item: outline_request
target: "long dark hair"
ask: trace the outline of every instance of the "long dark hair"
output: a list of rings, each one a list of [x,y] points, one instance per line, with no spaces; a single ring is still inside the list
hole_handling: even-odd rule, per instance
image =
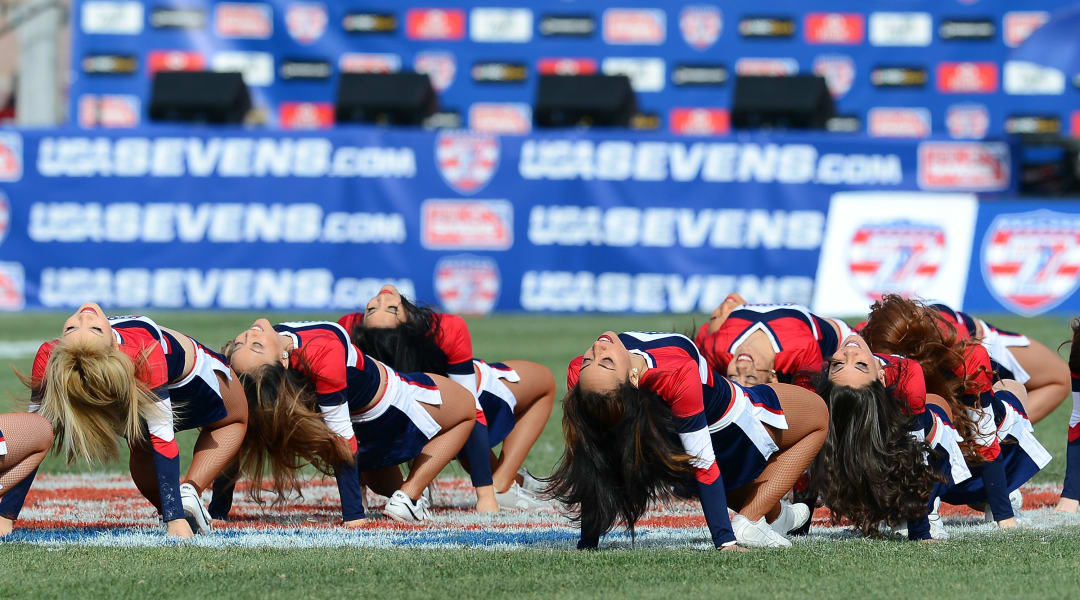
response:
[[[671,410],[655,393],[635,387],[627,382],[610,393],[584,392],[578,385],[569,390],[563,401],[563,430],[565,449],[548,481],[547,493],[575,511],[570,519],[579,524],[584,537],[598,537],[611,529],[618,520],[624,521],[630,534],[634,535],[634,526],[651,502],[671,497],[673,488],[693,481],[693,465],[678,440]]]
[[[404,322],[395,327],[386,328],[366,327],[363,322],[358,322],[350,333],[353,342],[361,352],[378,360],[401,372],[425,372],[446,375],[448,371],[448,360],[446,355],[437,345],[435,341],[438,323],[435,312],[428,307],[415,305],[401,295],[401,306],[405,316]]]
[[[959,340],[955,326],[943,318],[939,312],[919,302],[889,293],[873,304],[869,318],[861,334],[874,352],[895,354],[914,360],[922,365],[927,391],[944,397],[953,416],[953,423],[963,440],[960,445],[969,464],[980,464],[984,461],[976,446],[977,424],[961,400],[969,386],[970,378],[975,374],[967,374],[964,365],[964,350],[968,345],[977,344],[978,340]],[[965,373],[961,378],[955,373]]]
[[[877,537],[879,523],[895,524],[900,521],[914,519],[925,514],[933,484],[948,481],[929,464],[926,457],[934,452],[926,442],[914,439],[909,432],[916,427],[913,417],[905,414],[894,390],[875,380],[868,386],[859,388],[835,385],[827,379],[827,370],[822,374],[817,390],[829,408],[830,424],[825,442],[811,466],[811,483],[831,512],[834,523],[846,516],[864,536]]]

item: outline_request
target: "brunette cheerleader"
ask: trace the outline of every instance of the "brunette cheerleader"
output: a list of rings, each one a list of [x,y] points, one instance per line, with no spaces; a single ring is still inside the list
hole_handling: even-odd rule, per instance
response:
[[[813,459],[826,437],[827,414],[820,398],[805,389],[783,384],[743,387],[713,373],[689,338],[676,334],[629,332],[621,334],[606,331],[579,357],[572,361],[568,374],[568,392],[563,402],[565,449],[550,480],[549,493],[574,511],[582,532],[578,548],[596,548],[601,535],[621,519],[631,531],[650,503],[674,492],[699,496],[714,546],[729,551],[736,545],[785,547],[791,545],[784,534],[803,525],[811,515],[806,505],[788,505],[780,501]],[[729,521],[728,506],[739,514]]]
[[[555,381],[549,369],[537,363],[519,360],[502,363],[488,363],[473,356],[471,337],[464,319],[455,315],[440,313],[413,304],[392,285],[385,285],[368,303],[364,312],[345,315],[338,322],[349,332],[360,351],[400,371],[429,372],[447,376],[473,392],[476,406],[476,422],[460,457],[470,474],[477,496],[477,509],[483,513],[502,509],[534,509],[547,505],[535,495],[535,481],[523,467],[524,460],[545,426],[554,403]],[[501,443],[503,448],[497,459],[490,450]]]

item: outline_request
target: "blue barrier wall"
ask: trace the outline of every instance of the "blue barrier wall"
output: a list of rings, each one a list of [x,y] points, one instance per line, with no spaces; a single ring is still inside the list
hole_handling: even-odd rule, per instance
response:
[[[0,307],[10,309],[70,306],[91,299],[113,306],[218,308],[343,309],[365,302],[384,281],[394,281],[411,295],[457,312],[482,313],[492,310],[649,312],[709,310],[733,290],[755,301],[811,301],[831,196],[837,193],[873,190],[903,192],[1010,191],[1016,187],[1011,148],[1005,142],[889,141],[847,136],[791,136],[747,135],[722,140],[622,133],[561,133],[503,137],[462,132],[429,133],[351,127],[323,134],[157,128],[90,136],[79,130],[0,132],[0,210],[5,234],[0,244]]]
[[[406,3],[378,0],[364,2],[267,0],[260,2],[74,0],[72,16],[71,122],[86,125],[133,126],[145,117],[152,72],[163,70],[241,70],[270,123],[288,127],[326,126],[330,121],[340,72],[422,70],[432,75],[445,109],[460,114],[463,126],[521,134],[528,128],[538,72],[630,74],[642,108],[656,127],[676,133],[726,133],[734,73],[766,74],[819,73],[827,77],[840,114],[855,118],[848,124],[871,135],[925,137],[932,133],[972,139],[1004,132],[1067,132],[1076,119],[1078,91],[1072,74],[1009,63],[1010,51],[1070,0],[944,0],[857,0],[742,2],[606,2],[522,0],[510,3],[474,1]]]

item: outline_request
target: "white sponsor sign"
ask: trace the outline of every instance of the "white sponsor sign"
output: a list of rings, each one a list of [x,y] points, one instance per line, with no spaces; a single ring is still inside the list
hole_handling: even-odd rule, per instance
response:
[[[83,32],[89,34],[135,35],[142,32],[144,23],[144,8],[142,2],[132,1],[118,1],[90,0],[83,3],[81,7],[81,27]]]
[[[869,21],[869,41],[872,46],[903,46],[910,47],[929,46],[932,41],[932,18],[930,14],[925,12],[875,12],[870,14]]]
[[[812,309],[817,314],[840,317],[864,316],[873,301],[883,293],[897,293],[940,301],[959,309],[962,305],[968,274],[978,203],[975,195],[908,192],[841,192],[833,195],[830,204],[824,242],[818,267]]]
[[[270,53],[262,52],[236,51],[222,51],[214,54],[211,60],[212,70],[219,72],[240,72],[243,79],[248,86],[261,87],[272,85],[274,81],[274,62],[273,57]]]
[[[509,43],[524,43],[531,41],[533,29],[533,14],[531,10],[523,8],[473,8],[469,16],[469,31],[472,40],[476,42]]]
[[[1006,94],[1021,95],[1060,95],[1064,93],[1065,87],[1065,77],[1063,72],[1053,67],[1048,67],[1025,61],[1006,61],[1003,74],[1003,87]]]
[[[638,92],[656,92],[663,89],[665,82],[665,63],[663,59],[657,58],[608,57],[602,60],[602,72],[606,75],[625,75],[629,77],[633,89]]]

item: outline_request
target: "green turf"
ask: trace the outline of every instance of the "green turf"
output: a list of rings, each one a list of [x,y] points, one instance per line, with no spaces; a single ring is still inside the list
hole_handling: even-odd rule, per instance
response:
[[[696,597],[713,596],[795,598],[828,597],[942,597],[977,596],[1051,598],[1072,596],[1080,539],[1075,533],[992,536],[931,545],[876,541],[818,542],[786,552],[758,552],[737,556],[685,551],[534,552],[323,549],[293,550],[240,549],[220,550],[170,546],[147,549],[48,549],[23,545],[0,545],[0,597],[64,597],[75,593],[129,597],[167,594],[173,597],[325,597],[351,592],[407,597],[571,597],[603,595],[621,597]],[[521,359],[542,362],[554,371],[562,394],[566,364],[603,330],[689,330],[693,316],[538,316],[510,315],[470,319],[475,355],[493,360]],[[158,322],[191,335],[210,346],[217,347],[252,321],[253,316],[237,313],[153,313]],[[63,319],[59,314],[31,313],[0,316],[0,341],[43,340],[56,334]],[[1034,481],[1060,482],[1063,477],[1065,435],[1069,401],[1035,427],[1039,438],[1056,458]],[[1054,349],[1069,336],[1064,319],[985,315],[995,325],[1024,332]],[[526,464],[535,472],[547,473],[561,451],[558,407]],[[0,411],[25,400],[25,392],[10,370],[0,370]],[[50,472],[82,470],[51,457],[43,467]],[[8,361],[24,372],[29,369],[30,356]],[[190,433],[180,437],[187,458],[193,438]],[[289,314],[281,320],[338,316]],[[126,467],[122,461],[102,468],[119,472]]]

